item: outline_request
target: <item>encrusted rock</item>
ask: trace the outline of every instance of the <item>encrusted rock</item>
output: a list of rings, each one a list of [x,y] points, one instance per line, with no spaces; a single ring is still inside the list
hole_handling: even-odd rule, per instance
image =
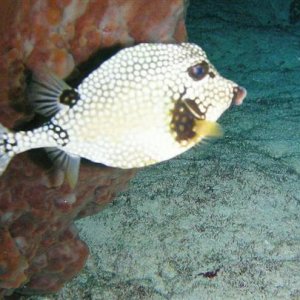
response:
[[[63,181],[63,176],[59,170],[53,171],[45,154],[41,149],[18,155],[13,160],[0,180],[0,296],[10,294],[16,289],[22,293],[47,293],[59,290],[63,284],[79,272],[84,265],[88,254],[88,248],[78,237],[74,223],[75,219],[96,213],[112,200],[117,193],[124,188],[135,172],[134,170],[122,170],[98,166],[82,162],[79,181],[75,190],[71,191]],[[42,67],[47,68],[61,77],[66,77],[80,63],[86,60],[97,50],[117,45],[124,46],[144,41],[159,41],[166,42],[183,41],[186,37],[184,21],[185,0],[154,1],[142,0],[138,1],[114,0],[75,1],[70,0],[52,1],[37,0],[13,2],[9,0],[2,0],[0,6],[3,16],[0,21],[0,92],[0,123],[12,129],[25,113],[32,113],[25,96],[26,82],[26,69],[35,70]]]

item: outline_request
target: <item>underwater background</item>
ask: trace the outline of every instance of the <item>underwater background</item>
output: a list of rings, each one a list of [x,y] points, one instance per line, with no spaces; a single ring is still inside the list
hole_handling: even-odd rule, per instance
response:
[[[226,1],[192,0],[188,8],[186,20],[189,40],[203,47],[210,60],[221,74],[247,88],[248,95],[242,106],[230,108],[219,121],[224,131],[223,138],[202,144],[175,159],[141,170],[131,182],[128,190],[119,195],[112,204],[99,214],[76,222],[81,236],[90,247],[91,254],[83,271],[56,295],[44,297],[32,296],[25,299],[206,299],[300,299],[300,23],[295,12],[291,20],[290,1],[244,1],[240,0]]]

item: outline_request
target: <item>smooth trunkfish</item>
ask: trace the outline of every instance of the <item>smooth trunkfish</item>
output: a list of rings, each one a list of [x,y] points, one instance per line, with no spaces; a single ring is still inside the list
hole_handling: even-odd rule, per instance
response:
[[[0,175],[4,172],[10,160],[17,154],[33,148],[45,148],[55,165],[63,168],[70,186],[74,188],[77,182],[81,156],[93,162],[124,169],[143,167],[170,159],[184,152],[205,138],[220,136],[222,131],[216,122],[223,112],[233,104],[240,105],[246,96],[246,90],[235,83],[221,76],[210,62],[201,47],[191,43],[173,44],[157,44],[145,43],[123,49],[88,75],[75,90],[62,80],[49,73],[43,72],[35,77],[31,86],[30,99],[36,112],[50,119],[40,127],[32,130],[13,132],[0,125]]]

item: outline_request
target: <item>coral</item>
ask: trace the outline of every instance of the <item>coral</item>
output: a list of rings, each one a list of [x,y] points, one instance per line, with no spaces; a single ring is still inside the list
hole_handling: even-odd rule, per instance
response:
[[[19,293],[47,293],[56,291],[81,270],[88,255],[88,247],[79,239],[73,220],[97,213],[123,189],[135,173],[135,170],[122,170],[93,165],[87,162],[82,162],[79,182],[75,190],[71,191],[64,182],[61,171],[52,169],[50,164],[42,150],[36,150],[16,156],[0,180],[0,296],[12,294],[17,288]],[[154,41],[171,42],[185,40],[186,34],[184,22],[185,0],[161,1],[142,0],[138,1],[115,0],[77,1],[73,0],[49,1],[37,0],[12,2],[8,0],[3,0],[0,5],[3,17],[0,21],[0,57],[0,92],[0,122],[12,129],[24,113],[31,113],[25,97],[26,81],[25,71],[29,69],[35,71],[46,67],[61,77],[66,77],[80,63],[86,60],[97,50],[117,45],[124,46],[143,41]]]

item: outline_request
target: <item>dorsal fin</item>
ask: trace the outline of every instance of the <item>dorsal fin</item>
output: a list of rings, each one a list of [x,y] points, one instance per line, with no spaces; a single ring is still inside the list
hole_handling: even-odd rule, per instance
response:
[[[46,151],[50,158],[53,162],[55,166],[64,170],[65,174],[65,176],[71,188],[74,189],[77,183],[79,174],[80,162],[80,157],[78,156],[72,155],[65,152],[64,151],[57,148],[45,148]]]
[[[78,92],[52,73],[50,72],[43,71],[38,73],[38,75],[33,75],[31,84],[30,84],[28,93],[29,99],[33,107],[35,112],[42,115],[46,117],[52,117],[62,109],[74,106],[80,98]]]

